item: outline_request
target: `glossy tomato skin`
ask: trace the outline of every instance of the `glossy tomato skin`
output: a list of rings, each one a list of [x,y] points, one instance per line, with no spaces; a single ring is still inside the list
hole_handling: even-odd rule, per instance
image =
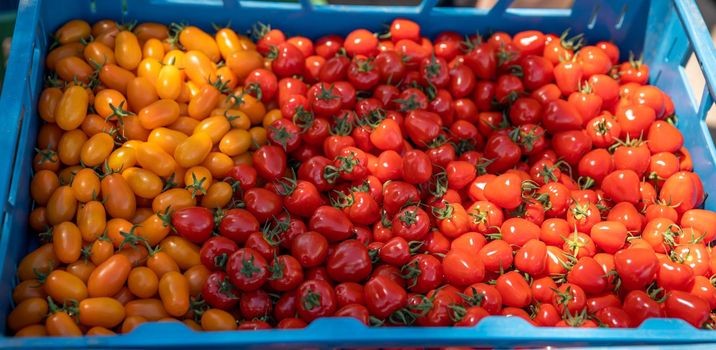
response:
[[[321,280],[307,280],[299,286],[296,291],[297,297],[297,313],[305,322],[310,322],[319,317],[326,317],[332,315],[337,309],[336,297],[334,289],[328,282]]]
[[[336,245],[327,260],[327,268],[329,276],[334,280],[340,282],[358,282],[363,280],[370,275],[372,268],[371,261],[368,250],[362,243],[356,240],[346,240]]]
[[[200,250],[200,256],[202,264],[210,270],[215,271],[224,269],[229,256],[239,248],[234,241],[222,236],[216,236],[208,239],[202,246]]]
[[[238,289],[244,291],[250,291],[258,289],[266,282],[268,275],[267,263],[263,256],[256,251],[250,248],[240,248],[230,256],[227,265],[227,275],[234,286]]]
[[[201,207],[190,207],[180,209],[172,213],[171,222],[177,233],[188,240],[194,243],[202,243],[208,239],[213,231],[215,226],[213,213],[208,209]]]

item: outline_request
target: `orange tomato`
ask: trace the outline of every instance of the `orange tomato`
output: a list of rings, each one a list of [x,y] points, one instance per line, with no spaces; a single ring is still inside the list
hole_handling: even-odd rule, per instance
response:
[[[140,42],[145,42],[151,39],[163,40],[169,37],[169,30],[166,25],[158,23],[149,22],[145,22],[136,26],[133,31],[137,37]]]
[[[149,199],[156,197],[162,191],[163,185],[161,178],[150,171],[140,168],[132,167],[123,171],[122,175],[136,196]]]
[[[135,296],[131,293],[127,287],[122,287],[119,292],[112,296],[111,298],[115,299],[116,300],[123,305],[125,305],[129,302],[135,299]]]
[[[127,282],[129,290],[136,296],[143,299],[153,297],[157,292],[159,280],[157,276],[150,268],[141,266],[140,267],[136,267],[131,270]]]
[[[170,63],[161,67],[155,85],[158,96],[163,99],[175,100],[181,95],[183,83],[183,78],[179,70],[179,67],[175,64]]]
[[[232,129],[223,136],[219,144],[219,148],[221,151],[229,156],[236,156],[243,153],[247,152],[250,148],[252,144],[252,135],[249,131],[241,129]]]
[[[71,186],[75,198],[79,201],[85,203],[99,198],[101,192],[100,183],[100,179],[94,170],[90,168],[83,168],[77,172],[73,178]]]
[[[55,68],[57,74],[63,81],[72,81],[76,79],[78,82],[85,83],[89,83],[91,77],[94,71],[94,69],[82,58],[74,56],[68,56],[57,61]]]
[[[200,51],[206,55],[212,62],[218,62],[221,58],[219,48],[214,38],[199,28],[194,26],[187,26],[182,28],[179,34],[179,42],[185,47],[187,51],[196,50]]]
[[[143,45],[142,54],[144,58],[152,58],[158,60],[156,61],[161,61],[165,54],[164,47],[163,43],[158,39],[154,38],[149,38],[151,39],[146,40]]]
[[[62,26],[55,32],[55,38],[58,42],[62,44],[66,44],[72,42],[79,42],[83,39],[88,38],[91,34],[91,27],[87,22],[83,20],[76,19],[67,22]]]
[[[210,152],[204,160],[201,165],[207,168],[211,173],[213,177],[218,179],[223,178],[234,165],[233,160],[227,155],[223,153],[219,152]]]
[[[194,196],[199,195],[203,195],[207,193],[209,186],[213,183],[213,178],[210,171],[204,167],[200,166],[196,166],[188,169],[187,170],[184,177],[184,181],[186,185],[186,188],[190,190]]]
[[[196,201],[191,192],[183,188],[172,188],[162,193],[153,199],[152,204],[152,210],[155,212],[162,212],[171,207],[172,210],[177,210],[196,205]]]
[[[169,234],[171,230],[169,226],[158,214],[153,213],[140,222],[141,223],[137,230],[137,235],[145,239],[150,246],[155,246]]]
[[[7,320],[7,327],[13,331],[18,331],[25,327],[41,323],[46,316],[49,309],[48,304],[45,299],[39,298],[29,298],[19,303],[9,314]]]
[[[120,332],[125,334],[130,332],[135,328],[141,324],[147,322],[148,320],[143,317],[139,316],[130,316],[126,317],[122,324]]]
[[[131,267],[130,260],[125,256],[120,254],[116,254],[111,257],[97,266],[90,276],[87,284],[89,296],[94,297],[111,296],[117,293],[124,285],[127,280]]]
[[[134,70],[138,65],[142,58],[142,51],[136,36],[132,32],[126,31],[120,31],[115,38],[115,46],[114,51],[116,60],[118,65],[128,70]]]
[[[190,117],[184,116],[180,116],[174,123],[168,126],[169,129],[175,130],[180,132],[186,135],[191,135],[196,126],[199,124],[199,121]]]
[[[108,165],[110,169],[116,172],[126,168],[132,167],[137,164],[136,157],[136,150],[127,146],[125,145],[116,149],[112,152],[108,158]]]
[[[119,91],[112,89],[103,89],[96,94],[94,101],[95,112],[105,119],[116,116],[115,109],[120,107],[124,110],[128,109],[126,98]],[[114,121],[116,118],[112,118]]]
[[[229,204],[233,196],[233,188],[228,183],[221,181],[217,181],[212,184],[208,189],[206,194],[202,197],[201,202],[201,206],[208,208],[215,209],[222,208]]]
[[[222,83],[226,85],[227,88],[232,89],[236,88],[238,85],[238,79],[237,77],[230,68],[224,65],[224,66],[217,68],[216,73],[217,79],[220,79]]]
[[[84,282],[76,276],[68,272],[61,270],[55,270],[47,276],[44,286],[47,293],[54,301],[61,303],[72,301],[81,301],[88,297],[87,287]]]
[[[88,62],[92,63],[95,66],[100,66],[104,64],[114,64],[115,62],[114,52],[112,48],[109,47],[103,43],[98,41],[94,41],[87,44],[84,49],[83,52],[84,59]]]
[[[115,332],[104,327],[92,327],[84,334],[87,336],[109,336],[116,335],[116,333]]]
[[[195,331],[201,331],[202,329],[200,325],[195,321],[191,319],[184,319],[182,322],[190,329],[194,330]]]
[[[119,248],[119,247],[125,239],[124,234],[135,233],[135,227],[130,221],[120,218],[113,218],[108,221],[106,227],[107,232],[107,236],[114,246],[114,247]]]
[[[94,167],[102,164],[110,155],[114,148],[114,138],[106,133],[98,133],[85,142],[82,147],[80,157],[81,161],[85,166]]]
[[[198,132],[187,138],[177,145],[174,151],[174,158],[179,165],[186,168],[201,164],[206,159],[212,148],[213,144],[210,135],[204,132]]]
[[[70,130],[78,128],[82,123],[87,113],[87,108],[89,101],[89,97],[86,90],[79,86],[70,86],[63,94],[57,106],[55,114],[57,125],[64,130]]]
[[[214,63],[205,54],[200,51],[194,50],[185,52],[184,59],[185,72],[188,79],[198,86],[201,86],[211,81],[212,82],[216,80],[216,68]]]
[[[47,211],[45,207],[38,206],[34,208],[31,212],[29,216],[29,222],[30,226],[35,232],[39,232],[45,229],[49,224],[47,221]]]
[[[33,159],[33,170],[37,171],[44,170],[50,170],[54,172],[59,171],[60,166],[60,162],[58,158],[58,154],[53,150],[49,149],[45,149],[38,152]]]
[[[127,86],[131,80],[135,78],[135,74],[131,71],[114,64],[106,64],[100,69],[99,76],[100,80],[106,87],[117,90],[125,96],[127,91]]]
[[[115,299],[106,297],[99,297],[95,298],[90,298],[82,300],[79,304],[79,320],[82,325],[89,326],[97,326],[109,328],[112,328],[120,324],[125,319],[125,308],[120,302]]]
[[[179,107],[176,101],[168,99],[160,99],[143,108],[138,114],[139,120],[143,127],[147,129],[153,129],[172,124],[179,116]]]
[[[16,305],[20,303],[25,300],[32,298],[36,298],[45,299],[47,296],[43,284],[39,280],[33,279],[20,282],[13,290],[12,297],[13,301]]]
[[[236,330],[237,328],[236,318],[228,312],[221,309],[209,309],[202,314],[201,319],[201,325],[204,331],[221,331]]]
[[[67,266],[66,271],[79,278],[82,282],[86,284],[92,271],[96,268],[95,264],[88,260],[81,259],[72,263]]]
[[[66,165],[75,165],[80,164],[82,147],[88,139],[88,138],[82,130],[76,129],[64,133],[59,141],[57,154],[61,162]]]
[[[150,131],[148,129],[144,128],[136,115],[130,115],[122,118],[124,125],[120,127],[122,134],[127,140],[131,140],[146,141],[148,137]]]
[[[249,132],[252,137],[252,150],[255,150],[256,148],[264,145],[267,144],[267,130],[261,127],[254,127],[249,130]]]
[[[47,203],[48,217],[48,221],[52,226],[66,221],[71,221],[75,215],[77,207],[77,201],[70,186],[65,185],[57,188],[50,197]]]
[[[251,154],[247,152],[237,156],[231,158],[234,162],[234,164],[238,165],[243,164],[252,165],[253,159],[252,161],[252,156]]]
[[[199,247],[185,239],[178,236],[169,236],[163,240],[160,244],[161,251],[167,253],[177,264],[181,270],[185,270],[193,266],[200,264],[199,251]]]
[[[43,90],[38,101],[38,113],[41,118],[45,121],[49,123],[55,123],[55,114],[56,108],[63,94],[59,88],[53,87],[48,87]]]
[[[225,61],[232,53],[243,50],[245,49],[242,46],[238,36],[235,31],[230,28],[222,28],[215,33],[215,40],[221,55]]]
[[[200,264],[192,267],[188,269],[184,272],[184,276],[188,282],[190,295],[199,295],[201,292],[206,281],[211,273],[204,265]]]
[[[155,321],[169,316],[162,303],[159,299],[150,298],[148,299],[140,299],[131,301],[126,304],[125,307],[127,317],[136,317],[138,316],[150,321]]]
[[[81,129],[86,135],[90,137],[94,135],[102,132],[106,133],[110,133],[115,126],[108,121],[96,114],[87,114],[87,115],[81,125]]]
[[[18,265],[17,274],[20,281],[31,280],[37,278],[37,273],[41,273],[48,274],[53,268],[59,264],[59,261],[55,255],[52,243],[48,243],[39,247],[24,257],[23,258]]]
[[[69,166],[59,171],[58,176],[60,183],[61,186],[68,185],[70,185],[74,176],[79,170],[83,169],[83,167],[79,165],[74,165],[76,166]]]
[[[159,98],[153,83],[149,78],[140,76],[130,80],[127,86],[127,99],[132,110],[139,111],[160,99]]]
[[[149,256],[146,263],[148,268],[149,268],[160,278],[168,272],[174,271],[176,272],[180,271],[178,266],[176,262],[167,253],[160,251],[155,252]]]
[[[264,58],[260,53],[254,50],[242,50],[231,53],[226,59],[226,64],[235,74],[240,82],[243,82],[246,77],[255,69],[264,67]]]
[[[149,57],[143,59],[139,64],[137,68],[137,76],[145,78],[149,80],[153,88],[156,86],[159,78],[162,67],[162,63],[158,60],[154,58]]]
[[[138,148],[136,154],[138,163],[144,168],[151,171],[160,176],[168,176],[172,174],[176,167],[176,163],[172,156],[170,155],[157,145],[149,142],[144,142]]]
[[[92,36],[96,37],[102,34],[108,33],[112,33],[116,34],[119,30],[118,25],[114,20],[108,19],[104,19],[96,22],[92,25],[91,32]]]
[[[56,173],[48,170],[39,170],[33,178],[30,185],[31,197],[38,205],[46,205],[49,199],[56,189],[60,186],[59,179]]]
[[[21,329],[15,333],[15,337],[43,337],[47,336],[47,332],[45,326],[40,324],[36,324],[25,327]]]
[[[121,174],[114,174],[107,175],[101,179],[101,190],[106,210],[110,216],[116,218],[131,219],[133,216],[136,209],[136,199],[132,190],[129,186]]]
[[[54,226],[52,232],[52,241],[56,256],[60,262],[68,264],[73,262],[80,258],[82,247],[82,236],[80,230],[74,223],[67,221]]]
[[[143,207],[139,207],[135,212],[135,214],[131,221],[134,224],[139,224],[143,222],[145,220],[155,214],[151,211],[151,208]]]
[[[188,138],[187,134],[178,131],[163,127],[153,129],[148,138],[148,142],[155,144],[161,147],[166,153],[170,154],[174,154],[177,146],[183,142]]]
[[[167,312],[172,316],[179,317],[184,315],[189,311],[190,303],[189,286],[185,277],[181,273],[174,271],[164,273],[159,282],[159,295],[163,305]]]
[[[100,201],[93,200],[79,206],[77,213],[77,224],[83,240],[89,242],[93,242],[102,235],[106,226],[106,212],[104,207]]]
[[[82,336],[83,334],[79,327],[74,320],[69,314],[64,311],[56,311],[46,318],[45,325],[46,329],[49,336],[60,336],[64,337],[71,336]]]
[[[38,134],[37,143],[37,149],[44,149],[57,150],[58,145],[60,139],[63,134],[63,130],[55,124],[45,124],[40,127]]]
[[[111,240],[107,238],[99,238],[93,242],[90,252],[90,259],[95,265],[99,265],[106,261],[113,255],[114,251],[114,246]]]
[[[191,99],[188,106],[188,113],[190,117],[200,120],[205,119],[211,112],[221,99],[221,92],[213,85],[206,84],[201,86],[195,95]]]
[[[221,139],[231,128],[229,121],[225,117],[221,116],[212,116],[201,121],[194,129],[193,134],[196,134],[202,132],[206,133],[211,139],[213,144],[218,143]]]
[[[45,62],[46,67],[51,70],[55,69],[57,64],[61,59],[72,56],[80,58],[83,57],[83,52],[85,45],[79,42],[66,43],[68,44],[61,45],[51,50],[47,55]]]

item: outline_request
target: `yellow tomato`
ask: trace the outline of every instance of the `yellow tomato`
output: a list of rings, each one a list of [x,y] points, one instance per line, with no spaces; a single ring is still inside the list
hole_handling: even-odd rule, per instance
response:
[[[206,168],[202,166],[195,166],[188,169],[187,170],[184,177],[184,181],[186,185],[186,188],[190,190],[194,196],[206,194],[210,185],[212,184],[213,178],[210,171]]]
[[[114,171],[120,171],[127,168],[132,167],[137,164],[136,155],[136,150],[127,146],[127,143],[124,146],[116,149],[111,153],[108,159],[108,167]]]
[[[149,78],[140,76],[133,79],[127,84],[127,99],[132,110],[139,111],[158,100],[159,98],[153,83]]]
[[[183,79],[178,67],[173,64],[165,64],[160,70],[155,85],[157,93],[160,98],[167,99],[176,100],[182,92]]]
[[[85,166],[94,167],[102,164],[110,155],[114,148],[114,141],[113,137],[106,133],[98,133],[90,138],[88,141],[83,144],[80,159]]]
[[[169,129],[175,130],[180,132],[186,135],[191,135],[196,127],[199,123],[199,121],[193,118],[185,116],[180,116],[174,123],[168,126]]]
[[[157,83],[159,80],[160,75],[163,66],[159,60],[150,57],[142,59],[139,64],[137,68],[137,76],[147,79],[152,85],[152,87],[156,89]]]
[[[149,142],[145,142],[138,147],[137,152],[137,161],[142,167],[151,171],[160,176],[170,176],[176,167],[176,163],[171,155],[170,155],[157,145]]]
[[[161,61],[165,54],[164,47],[163,43],[158,39],[154,38],[150,38],[144,42],[143,51],[143,58],[152,58],[158,60],[156,61]]]
[[[200,51],[194,50],[189,50],[184,56],[185,72],[188,78],[198,86],[206,84],[210,81],[216,81],[216,71],[215,64],[205,54]]]
[[[168,99],[161,99],[145,107],[138,113],[139,120],[142,126],[147,129],[154,129],[160,127],[169,125],[176,121],[179,116],[179,107],[176,101]]]
[[[211,173],[214,178],[219,179],[223,178],[229,171],[234,165],[233,160],[227,155],[223,153],[219,152],[210,152],[204,160],[201,165],[207,168]]]
[[[279,109],[272,109],[265,114],[262,123],[263,128],[268,128],[273,122],[277,120],[282,119],[282,115]]]
[[[208,57],[212,62],[218,62],[221,58],[219,48],[214,38],[199,28],[194,26],[187,26],[182,28],[179,35],[179,42],[185,47],[187,51],[194,50],[200,51]]]
[[[132,167],[126,169],[121,173],[136,196],[148,199],[152,199],[161,193],[163,187],[163,183],[160,177],[148,170],[136,167]]]
[[[219,149],[224,153],[230,156],[235,156],[244,153],[248,151],[252,144],[252,134],[248,131],[241,129],[233,129],[224,135],[220,141],[219,145]]]
[[[174,154],[177,146],[184,142],[188,138],[187,134],[178,131],[163,127],[155,129],[149,134],[148,142],[155,144],[159,146],[166,152],[169,154]]]
[[[229,121],[225,117],[221,116],[212,116],[201,121],[195,128],[193,133],[196,134],[202,132],[204,132],[208,134],[214,144],[218,143],[221,139],[231,128]]]
[[[82,236],[83,240],[89,242],[93,242],[102,235],[106,226],[106,212],[102,203],[96,200],[93,200],[81,205],[80,206],[77,213],[77,224]]]
[[[194,206],[196,205],[196,201],[191,192],[183,188],[172,188],[162,193],[153,199],[152,204],[152,210],[155,212],[164,212],[167,208],[171,207],[172,210],[177,210],[188,207]]]

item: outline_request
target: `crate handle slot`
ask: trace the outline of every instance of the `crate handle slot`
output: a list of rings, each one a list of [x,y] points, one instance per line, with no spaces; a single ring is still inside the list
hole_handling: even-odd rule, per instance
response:
[[[680,20],[691,43],[691,46],[700,64],[706,82],[706,86],[711,95],[712,99],[702,99],[702,104],[708,100],[712,101],[716,94],[716,52],[710,35],[698,8],[694,0],[673,0]]]

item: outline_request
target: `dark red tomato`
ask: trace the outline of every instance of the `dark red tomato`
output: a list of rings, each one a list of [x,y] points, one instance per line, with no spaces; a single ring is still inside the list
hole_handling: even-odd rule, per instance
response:
[[[403,272],[403,276],[406,280],[410,291],[416,293],[426,293],[440,286],[443,281],[443,270],[442,265],[438,259],[432,255],[422,254],[417,254],[412,258],[410,262],[405,265],[401,268],[401,272]]]
[[[252,154],[253,165],[259,175],[263,178],[269,181],[274,181],[283,176],[286,170],[286,160],[287,162],[286,154],[282,148],[278,146],[264,145]]]
[[[662,306],[659,302],[653,299],[645,292],[641,290],[634,290],[629,292],[624,299],[623,306],[624,311],[630,316],[630,327],[638,327],[646,318],[654,318],[665,317],[666,315]]]
[[[338,35],[330,35],[319,38],[315,43],[315,50],[318,55],[326,59],[333,57],[340,49],[343,45],[343,38]]]
[[[405,181],[412,184],[420,184],[430,180],[433,171],[432,164],[429,157],[423,152],[419,150],[408,150],[403,155],[403,164],[402,168]]]
[[[288,119],[283,118],[275,121],[270,125],[267,131],[267,139],[273,144],[281,147],[286,152],[291,152],[297,149],[301,144],[300,129],[294,122]]]
[[[384,276],[377,276],[370,279],[364,286],[364,298],[366,306],[372,315],[380,319],[386,318],[396,311],[405,306],[407,302],[407,292],[395,282],[389,278]]]
[[[304,267],[314,267],[323,263],[328,255],[328,242],[324,236],[314,231],[308,231],[295,237],[292,242],[291,247],[291,253],[299,262]]]
[[[202,295],[207,304],[214,308],[228,310],[234,307],[239,301],[238,293],[233,286],[224,272],[220,271],[215,271],[209,275],[202,288]]]
[[[283,192],[279,192],[279,194],[283,195],[283,204],[287,211],[293,215],[305,218],[310,217],[318,207],[324,204],[324,201],[315,185],[310,182],[302,180],[298,180],[294,181],[282,182],[285,186]]]
[[[626,328],[630,327],[630,316],[621,308],[613,306],[608,306],[608,307],[601,309],[596,312],[595,317],[603,324],[610,328]]]
[[[216,271],[225,269],[229,256],[239,248],[236,243],[230,239],[223,236],[216,236],[208,239],[202,246],[200,250],[200,258],[203,265],[211,271]]]
[[[548,131],[554,133],[554,132],[578,129],[582,127],[583,120],[578,110],[571,104],[566,101],[558,99],[547,103],[543,116],[543,127]]]
[[[458,65],[450,70],[450,91],[451,95],[455,98],[461,98],[466,97],[472,93],[475,87],[476,83],[475,77],[470,68],[465,65]]]
[[[482,43],[477,45],[476,45],[464,55],[464,62],[474,73],[477,78],[481,80],[493,80],[496,74],[497,66],[496,52],[493,46],[487,43]]]
[[[483,281],[485,270],[484,265],[478,257],[463,250],[450,250],[445,256],[442,261],[445,280],[452,285],[459,287],[463,287]]]
[[[573,315],[579,314],[586,306],[586,295],[583,289],[575,284],[566,283],[559,286],[554,294],[552,303],[559,312],[563,314],[567,312]]]
[[[534,91],[545,85],[552,83],[554,77],[553,72],[554,66],[550,61],[540,56],[530,54],[525,55],[523,51],[523,57],[517,62],[522,72],[522,81],[526,90],[529,91]]]
[[[366,91],[370,90],[380,82],[380,73],[375,69],[374,64],[371,60],[360,58],[355,58],[349,66],[347,74],[348,80],[358,90],[362,90]]]
[[[317,115],[323,117],[331,116],[340,111],[342,105],[340,97],[332,84],[322,82],[312,86],[308,91],[307,95],[311,110]]]
[[[668,294],[664,303],[664,309],[667,317],[677,318],[681,318],[695,327],[701,328],[706,320],[708,320],[711,310],[708,302],[699,297],[683,291],[673,291]]]
[[[520,97],[515,100],[510,107],[509,112],[509,117],[512,124],[518,126],[526,124],[536,124],[540,123],[542,119],[543,109],[539,101],[531,97]]]
[[[246,210],[247,210],[260,222],[264,222],[276,216],[281,212],[283,207],[282,201],[280,196],[270,191],[263,188],[253,188],[246,191],[243,198]]]
[[[420,200],[420,195],[416,187],[406,182],[398,181],[390,181],[392,182],[385,183],[382,190],[383,194],[383,207],[389,216],[393,216],[404,207],[407,203],[418,203]]]
[[[522,153],[520,148],[508,135],[501,133],[494,133],[487,141],[485,145],[484,157],[493,161],[487,166],[487,171],[493,173],[501,173],[515,166],[521,157]]]
[[[327,317],[333,315],[337,308],[336,296],[332,286],[328,282],[321,280],[307,280],[301,284],[296,291],[297,297],[297,313],[300,318],[309,323],[315,319],[321,317]]]
[[[389,85],[398,83],[406,76],[406,68],[404,63],[401,58],[400,54],[395,51],[383,51],[378,54],[375,59],[375,67],[380,74],[382,82]]]
[[[400,90],[396,87],[392,85],[381,84],[376,87],[373,91],[372,97],[380,101],[385,109],[395,109],[396,105],[394,100],[399,98]]]
[[[319,80],[326,83],[332,83],[341,80],[345,79],[347,74],[350,63],[350,59],[348,57],[341,55],[337,55],[327,59],[323,65],[319,74]]]
[[[552,146],[557,156],[561,158],[568,163],[573,166],[577,165],[580,159],[592,148],[591,139],[584,130],[570,130],[553,134],[552,141]]]
[[[414,205],[412,205],[404,208],[394,215],[391,224],[393,233],[395,236],[402,237],[409,241],[414,241],[421,240],[428,232],[430,228],[430,218],[424,210]]]
[[[329,256],[326,265],[329,276],[334,280],[340,282],[358,282],[363,280],[369,276],[372,270],[371,259],[369,255],[368,250],[363,244],[356,240],[346,240],[333,247],[333,250]]]
[[[396,266],[401,266],[408,263],[412,255],[412,248],[410,243],[401,237],[393,237],[384,244],[379,250],[378,256],[382,262]]]
[[[496,81],[495,90],[495,98],[498,102],[503,104],[514,101],[518,98],[520,94],[524,92],[524,87],[521,80],[517,77],[511,74],[503,74],[498,77]]]
[[[378,40],[370,31],[363,29],[357,29],[348,34],[345,39],[344,46],[346,53],[350,56],[362,55],[365,56],[373,56],[377,54]]]
[[[450,82],[450,75],[447,62],[442,58],[433,55],[423,59],[420,63],[419,71],[424,84],[438,88],[445,88]]]
[[[515,271],[511,271],[499,276],[496,281],[495,287],[502,297],[503,304],[507,306],[522,308],[530,304],[532,299],[531,289],[529,285],[521,274]]]
[[[303,268],[301,264],[294,256],[288,255],[281,255],[273,258],[272,264],[268,267],[271,274],[268,278],[269,285],[272,289],[283,292],[292,290],[298,287],[303,280],[304,276],[303,272]]]
[[[486,245],[479,250],[478,255],[485,266],[485,270],[488,272],[498,273],[500,271],[505,271],[511,267],[514,259],[512,247],[508,243],[503,240],[498,239],[487,243]]]
[[[643,289],[654,280],[659,269],[659,265],[658,260],[654,252],[650,250],[642,248],[632,248],[619,251],[614,255],[615,261],[615,267],[617,272],[621,278],[622,286],[628,290]]]
[[[301,329],[306,327],[307,323],[304,321],[300,319],[292,317],[288,317],[290,318],[281,319],[276,326],[277,329]]]
[[[342,283],[335,286],[335,292],[336,294],[338,307],[342,307],[349,304],[365,304],[364,299],[364,289],[363,285],[357,283],[349,282],[345,282],[347,283]]]
[[[280,78],[288,77],[296,75],[300,75],[303,73],[305,66],[305,58],[301,50],[293,44],[288,42],[284,42],[276,46],[276,55],[271,64],[272,71]]]
[[[257,175],[257,171],[253,166],[245,164],[234,165],[227,173],[225,176],[237,182],[242,191],[256,186]]]
[[[298,178],[313,183],[316,188],[320,191],[327,191],[333,188],[333,184],[327,180],[325,170],[327,166],[332,165],[333,162],[327,158],[320,156],[316,156],[301,164],[298,171]]]
[[[251,291],[260,288],[266,281],[268,277],[268,271],[267,264],[263,256],[256,251],[250,248],[240,248],[230,256],[227,265],[227,274],[232,284],[238,289],[242,291]]]
[[[262,68],[258,68],[249,73],[249,76],[244,79],[244,86],[250,88],[255,96],[260,98],[262,102],[266,103],[272,100],[278,91],[278,81],[276,76],[272,71]]]
[[[495,94],[495,86],[494,82],[490,81],[477,81],[474,89],[473,96],[473,100],[476,106],[479,111],[488,111],[493,110],[493,102]],[[496,128],[499,124],[499,123],[493,124]],[[487,135],[484,132],[483,135]]]
[[[356,91],[354,87],[349,83],[345,81],[338,81],[333,84],[336,92],[340,97],[342,109],[353,109],[356,104]]]
[[[254,319],[269,316],[272,310],[272,303],[268,293],[261,289],[256,290],[243,293],[240,298],[239,307],[241,314],[244,319]]]
[[[309,223],[309,229],[318,232],[331,242],[336,242],[344,240],[348,238],[352,235],[353,225],[345,214],[340,210],[331,206],[320,206],[311,217]]]
[[[454,326],[461,327],[472,327],[476,325],[484,318],[491,315],[482,307],[478,306],[473,306],[464,310],[464,315],[462,309],[460,312],[460,321],[455,322]]]
[[[288,119],[294,119],[297,115],[301,115],[302,111],[306,111],[310,110],[310,104],[307,98],[303,95],[299,95],[295,94],[287,97],[285,102],[280,105],[280,110],[283,118]]]
[[[595,313],[599,310],[603,309],[607,307],[615,307],[622,308],[621,299],[613,293],[607,293],[587,298],[587,311],[590,313]]]
[[[400,268],[392,265],[383,264],[385,265],[379,265],[373,269],[373,271],[371,274],[371,279],[378,276],[382,276],[387,277],[395,282],[403,288],[405,288],[405,281],[402,276]]]
[[[297,302],[296,293],[283,293],[275,304],[273,308],[273,315],[276,320],[282,320],[288,318],[292,318],[296,316],[296,312]]]
[[[223,216],[218,226],[219,234],[230,239],[239,244],[243,244],[251,233],[259,231],[260,227],[259,223],[255,216],[246,210],[242,209],[230,209],[223,212]]]
[[[453,32],[442,32],[435,37],[434,44],[434,51],[436,56],[441,57],[449,61],[450,61],[462,52],[460,52],[461,43],[463,38],[459,33]]]
[[[213,213],[209,209],[201,207],[188,207],[174,211],[171,215],[171,225],[179,235],[194,243],[202,243],[210,237],[215,225]]]

